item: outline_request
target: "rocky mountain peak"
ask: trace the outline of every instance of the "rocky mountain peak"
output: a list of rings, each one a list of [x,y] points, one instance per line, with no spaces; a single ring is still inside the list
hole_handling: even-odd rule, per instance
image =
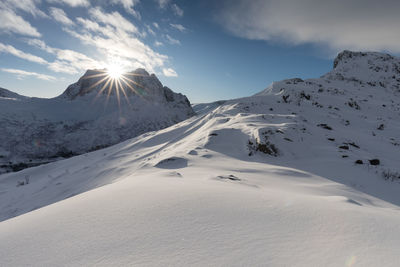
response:
[[[355,63],[366,62],[370,65],[373,64],[381,64],[385,62],[389,64],[393,63],[393,61],[399,61],[399,59],[391,55],[385,53],[373,52],[356,52],[347,50],[343,50],[345,51],[340,52],[334,60],[333,65],[334,70],[338,67],[344,67],[347,65],[351,65]]]
[[[118,90],[121,96],[124,92],[127,97],[142,97],[151,100],[164,101],[173,101],[174,98],[171,90],[164,86],[162,84],[159,80],[156,75],[152,74],[150,75],[145,69],[140,68],[123,74],[122,79],[114,80],[110,77],[105,69],[101,69],[87,70],[85,73],[77,82],[70,85],[60,97],[73,100],[79,97],[93,94],[114,95]]]

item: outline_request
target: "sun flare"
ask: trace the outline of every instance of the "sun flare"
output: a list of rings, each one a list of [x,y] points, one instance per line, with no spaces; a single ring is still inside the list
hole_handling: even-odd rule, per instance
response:
[[[107,96],[107,103],[110,96],[114,93],[120,106],[120,97],[122,96],[125,98],[128,104],[130,105],[130,101],[128,97],[128,94],[132,93],[136,95],[141,96],[145,95],[147,88],[143,85],[138,83],[135,78],[139,76],[148,77],[150,74],[144,74],[132,72],[127,72],[125,68],[121,66],[124,64],[117,64],[113,63],[105,66],[101,69],[97,70],[96,69],[97,73],[83,77],[86,79],[90,79],[94,78],[98,80],[94,82],[86,89],[89,90],[97,86],[99,86],[98,92],[95,98],[95,101],[101,94],[105,93]]]
[[[113,64],[114,65],[111,65],[107,66],[107,73],[111,78],[116,79],[120,79],[123,73],[123,70],[121,66]]]

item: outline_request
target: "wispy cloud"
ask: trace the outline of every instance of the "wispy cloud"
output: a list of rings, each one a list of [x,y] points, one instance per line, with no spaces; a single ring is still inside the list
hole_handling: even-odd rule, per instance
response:
[[[45,44],[45,42],[39,39],[27,39],[26,41],[29,45],[37,47],[49,53],[53,54],[55,53],[55,49],[50,47]]]
[[[159,7],[163,9],[166,8],[167,5],[169,4],[170,0],[156,0],[157,4],[158,2]]]
[[[181,8],[176,4],[171,4],[171,1],[169,0],[156,0],[160,8],[166,10],[168,6],[168,10],[170,8],[175,15],[181,17],[184,15],[184,12],[182,8]]]
[[[2,43],[0,43],[0,52],[11,54],[17,57],[33,62],[41,64],[47,64],[47,61],[40,57],[21,51],[10,45],[6,45]]]
[[[117,12],[107,13],[98,8],[94,8],[89,11],[90,19],[76,18],[80,25],[79,29],[64,28],[70,35],[80,40],[85,44],[95,47],[100,54],[104,57],[105,61],[113,61],[116,59],[128,68],[136,68],[141,67],[146,69],[151,72],[155,72],[166,64],[168,57],[153,50],[139,39],[143,36],[134,25]]]
[[[182,32],[185,32],[187,30],[184,26],[180,24],[176,24],[170,23],[170,26],[173,28]]]
[[[89,0],[47,0],[47,2],[51,3],[64,4],[73,7],[80,7],[78,6],[86,7],[90,6],[90,4]]]
[[[118,12],[107,13],[102,10],[101,8],[97,7],[96,8],[92,8],[89,10],[89,14],[98,22],[103,24],[112,26],[115,29],[119,31],[131,33],[138,33],[138,31],[137,27],[130,22],[130,21],[125,18]]]
[[[178,75],[175,70],[174,70],[171,68],[164,68],[163,70],[163,74],[168,77],[178,77]]]
[[[6,9],[11,10],[15,12],[18,11],[22,11],[30,14],[35,17],[40,17],[47,18],[48,16],[36,6],[39,2],[40,4],[40,0],[20,0],[22,1],[14,0],[2,0],[0,3],[0,9]]]
[[[55,72],[71,74],[75,74],[83,71],[88,69],[99,68],[104,67],[105,63],[93,59],[81,53],[72,50],[66,49],[60,49],[51,47],[45,44],[42,40],[36,39],[29,39],[27,43],[40,49],[56,56],[56,59],[52,62],[47,62],[48,68]]]
[[[91,68],[97,68],[101,67],[105,65],[105,63],[97,61],[81,53],[72,50],[64,49],[60,49],[47,46],[42,40],[36,39],[29,39],[27,43],[56,56],[54,61],[50,62],[40,57],[21,51],[10,45],[7,45],[0,43],[0,52],[7,53],[26,60],[44,65],[47,65],[48,69],[57,72],[71,74],[75,74]]]
[[[57,59],[53,62],[49,63],[49,69],[55,72],[74,74],[79,73],[85,70],[90,69],[101,68],[105,66],[105,63],[95,60],[81,53],[72,50],[62,49],[57,49],[56,52]]]
[[[53,76],[47,75],[34,72],[26,71],[18,69],[2,68],[1,67],[1,71],[17,75],[18,78],[20,79],[24,78],[28,76],[32,76],[39,79],[49,81],[53,81],[58,80]]]
[[[138,19],[141,19],[141,16],[139,12],[134,9],[135,5],[136,5],[141,1],[139,0],[112,0],[111,3],[114,4],[121,4],[127,12],[133,15]]]
[[[183,8],[182,10],[177,4],[172,4],[171,8],[175,15],[178,15],[176,16],[182,17],[184,14]]]
[[[155,22],[148,25],[144,24],[140,29],[120,13],[116,11],[110,12],[98,7],[90,7],[89,1],[83,0],[25,0],[35,2],[46,1],[50,3],[68,5],[72,7],[88,7],[87,18],[78,17],[73,20],[68,16],[67,10],[52,6],[48,9],[51,16],[55,21],[60,22],[64,31],[75,38],[81,41],[83,45],[91,47],[91,56],[73,50],[57,48],[47,45],[45,41],[38,38],[24,39],[29,44],[50,54],[44,58],[34,55],[31,50],[22,51],[11,45],[0,43],[0,53],[5,53],[33,62],[44,65],[50,70],[59,73],[74,74],[79,73],[87,69],[104,68],[109,63],[117,61],[127,69],[144,68],[151,72],[172,76],[177,76],[176,72],[168,66],[169,62],[168,56],[157,52],[151,48],[164,45],[159,41],[155,41],[152,47],[146,44],[142,41],[148,33],[156,37],[160,26]],[[16,32],[34,37],[40,37],[40,33],[10,8],[0,9],[0,31]],[[112,0],[113,4],[122,5],[128,12],[138,4],[140,0]],[[180,41],[168,35],[160,35],[167,43],[179,45]],[[2,12],[12,15],[10,20],[8,16],[1,16]],[[178,26],[177,30],[181,30],[185,27]],[[4,4],[0,3],[0,7]]]
[[[74,22],[70,19],[68,17],[65,12],[61,9],[53,7],[50,8],[50,13],[54,20],[55,20],[65,25],[70,25],[68,26],[74,25]]]
[[[180,45],[181,43],[179,40],[175,39],[169,35],[167,34],[166,33],[165,37],[168,43],[172,45]]]
[[[343,0],[331,1],[309,0],[255,0],[251,1],[241,0],[225,0],[226,4],[217,16],[223,26],[235,35],[250,39],[284,42],[294,45],[310,43],[325,46],[336,52],[343,49],[362,50],[371,50],[400,52],[400,33],[399,29],[400,19],[398,12],[400,8],[400,1],[386,0],[377,1],[373,0]]]
[[[163,43],[158,41],[155,41],[154,44],[157,48],[158,47],[163,46]]]
[[[40,37],[41,35],[36,28],[35,28],[28,22],[18,15],[12,10],[8,9],[1,9],[0,7],[0,31],[8,33],[15,33],[30,36],[36,37]]]
[[[148,33],[154,36],[156,36],[156,34],[153,29],[152,29],[150,25],[145,25]]]

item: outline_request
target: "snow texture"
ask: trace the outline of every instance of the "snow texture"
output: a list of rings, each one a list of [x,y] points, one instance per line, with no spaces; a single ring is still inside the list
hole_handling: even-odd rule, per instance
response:
[[[148,133],[104,149],[51,163],[0,176],[0,264],[7,266],[52,266],[56,265],[81,266],[91,265],[102,266],[343,266],[398,266],[400,255],[398,251],[400,215],[399,152],[400,132],[399,103],[399,59],[379,53],[357,53],[346,51],[338,56],[332,71],[318,79],[293,79],[277,82],[256,96],[194,106],[199,114],[165,129]]]

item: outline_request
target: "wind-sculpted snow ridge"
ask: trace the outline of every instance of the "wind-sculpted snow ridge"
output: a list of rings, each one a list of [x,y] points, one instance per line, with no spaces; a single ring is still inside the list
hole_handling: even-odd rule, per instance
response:
[[[345,51],[335,61],[335,69],[318,79],[290,79],[275,83],[256,96],[195,106],[199,114],[165,129],[147,133],[110,147],[68,159],[0,176],[0,257],[2,265],[21,265],[174,266],[397,266],[400,259],[398,248],[400,216],[399,149],[399,92],[396,88],[400,74],[396,70],[397,58],[386,59],[386,55],[377,53],[355,53]],[[388,77],[383,87],[372,77]],[[357,76],[357,69],[362,69],[361,76]]]
[[[0,172],[16,170],[80,154],[109,146],[149,131],[158,130],[169,126],[195,115],[188,100],[184,95],[175,93],[167,87],[163,86],[154,74],[150,75],[144,69],[138,69],[125,75],[125,81],[107,83],[105,70],[88,70],[78,82],[69,86],[63,94],[55,98],[49,99],[32,98],[24,97],[4,89],[0,89],[0,163]]]

